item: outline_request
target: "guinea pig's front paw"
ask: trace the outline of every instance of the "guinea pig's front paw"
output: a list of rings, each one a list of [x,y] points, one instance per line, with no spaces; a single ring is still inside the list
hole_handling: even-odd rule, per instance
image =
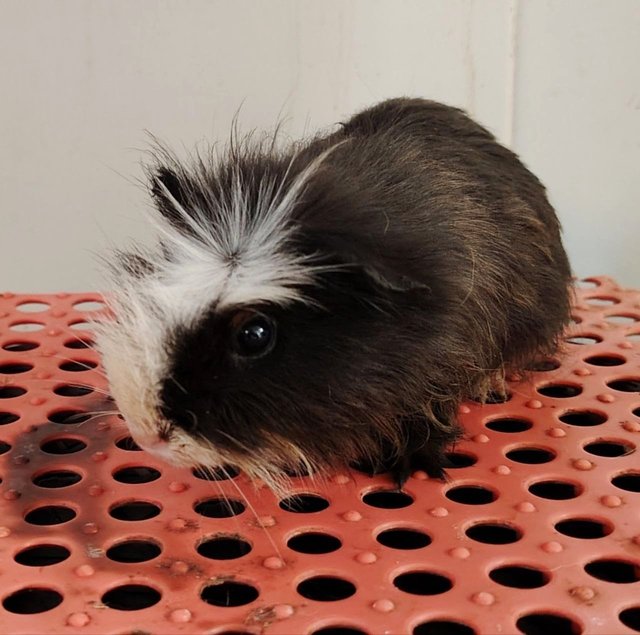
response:
[[[443,451],[443,445],[432,447],[424,447],[417,451],[413,452],[410,451],[399,458],[395,464],[391,466],[391,475],[395,484],[400,491],[413,472],[417,470],[423,470],[427,473],[429,477],[443,481],[447,480],[446,468],[451,467],[451,463]]]
[[[438,417],[437,421],[430,418],[425,414],[419,413],[402,417],[400,421],[402,426],[406,444],[404,452],[397,457],[390,466],[390,471],[396,485],[401,489],[414,471],[421,470],[427,473],[429,477],[443,481],[447,480],[446,468],[453,466],[445,451],[460,437],[461,430],[452,415],[453,407],[449,413],[434,403],[432,409],[434,414]]]

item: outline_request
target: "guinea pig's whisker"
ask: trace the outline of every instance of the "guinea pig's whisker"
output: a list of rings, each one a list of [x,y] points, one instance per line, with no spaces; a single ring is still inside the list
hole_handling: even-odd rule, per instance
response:
[[[95,420],[101,418],[109,416],[110,415],[117,414],[119,413],[109,412],[104,412],[102,413],[94,413],[86,420],[82,422],[81,421],[81,425]]]
[[[241,533],[241,524],[234,512],[227,494],[221,485],[216,470],[220,471],[225,475],[227,480],[231,481],[249,510],[252,513],[257,524],[259,524],[259,519],[255,510],[244,493],[230,477],[231,476],[223,466],[215,469],[209,466],[200,466],[204,473],[212,477],[208,480],[211,487],[217,489],[219,494],[226,504],[239,533]]]
[[[102,377],[106,379],[106,373],[98,365],[94,366],[76,359],[71,358],[66,356],[56,354],[51,356],[51,357],[67,362],[72,362],[79,365],[84,367],[84,370],[91,370],[97,373]]]
[[[188,392],[175,378],[171,373],[169,376],[168,374],[168,379],[174,383],[184,394],[188,394]]]
[[[77,333],[73,332],[69,333],[74,337],[74,339],[82,344],[84,348],[86,348],[91,350],[98,351],[97,350],[92,340],[86,340],[77,335]]]
[[[191,417],[193,424],[193,429],[197,429],[198,427],[198,420],[197,416],[193,411],[186,409],[185,412]]]
[[[234,445],[248,453],[248,454],[252,454],[253,450],[247,446],[231,435],[222,430],[215,431],[230,440]],[[213,448],[212,444],[209,445]],[[202,435],[200,436],[204,439]]]
[[[112,398],[110,392],[106,390],[87,383],[75,381],[69,381],[68,385],[81,388],[92,389],[90,390],[106,397]],[[48,378],[46,379],[38,379],[37,381],[48,383],[60,384],[62,383],[60,379],[52,379]]]
[[[227,507],[233,523],[236,525],[237,533],[242,534],[242,526],[234,511],[227,494],[222,487],[218,479],[213,477],[215,477],[214,469],[207,466],[200,466],[201,470],[213,478],[208,479],[209,484],[212,489],[216,490]],[[250,510],[255,518],[256,524],[260,524],[259,519],[255,511],[250,504],[242,490],[234,483],[242,499]],[[225,474],[228,476],[225,469]]]
[[[66,423],[74,423],[73,419],[79,419],[87,415],[91,415],[88,418],[78,422],[80,426],[82,426],[97,419],[111,415],[118,415],[120,411],[114,410],[116,411],[106,411],[84,412],[79,412],[74,415],[70,416]]]
[[[231,476],[223,464],[217,469],[225,475],[226,479],[237,492],[252,514],[255,520],[256,524],[260,526],[264,532],[267,539],[270,544],[279,558],[283,559],[282,554],[266,527],[262,524],[255,508],[244,492]],[[225,492],[216,478],[212,478],[210,482],[216,486],[223,499],[228,503],[228,498]],[[209,447],[213,450],[214,448],[210,440],[203,436],[202,433],[198,433],[199,438],[203,441],[205,445]],[[216,477],[214,468],[207,466],[202,466],[203,471],[213,477]],[[239,528],[240,522],[236,519]]]
[[[223,465],[221,469],[227,477],[232,485],[242,498],[253,515],[257,524],[262,528],[267,539],[278,557],[283,560],[282,554],[279,549],[273,538],[266,527],[261,523],[259,517],[255,508],[238,484],[229,475]]]

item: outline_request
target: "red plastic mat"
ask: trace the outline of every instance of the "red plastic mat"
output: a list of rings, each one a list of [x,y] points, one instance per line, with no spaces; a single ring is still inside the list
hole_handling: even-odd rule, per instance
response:
[[[469,436],[453,449],[449,483],[442,483],[415,472],[402,493],[394,491],[386,474],[372,478],[354,470],[323,480],[293,478],[298,498],[278,501],[270,491],[232,473],[233,479],[205,480],[202,474],[171,467],[137,449],[104,396],[106,386],[85,320],[88,312],[101,307],[93,294],[0,295],[0,632],[5,633],[198,633],[357,634],[400,633],[462,635],[474,633],[640,633],[640,292],[622,290],[609,278],[593,278],[582,285],[564,355],[540,365],[531,383],[512,383],[506,403],[462,405],[460,416]]]

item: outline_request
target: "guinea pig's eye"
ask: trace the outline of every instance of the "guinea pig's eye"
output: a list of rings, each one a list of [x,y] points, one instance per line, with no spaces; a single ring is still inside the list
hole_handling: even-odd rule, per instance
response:
[[[252,357],[257,357],[262,356],[271,351],[275,343],[276,331],[276,327],[275,322],[265,315],[258,313],[252,313],[242,312],[231,321],[234,326],[234,346],[237,353],[243,356]]]

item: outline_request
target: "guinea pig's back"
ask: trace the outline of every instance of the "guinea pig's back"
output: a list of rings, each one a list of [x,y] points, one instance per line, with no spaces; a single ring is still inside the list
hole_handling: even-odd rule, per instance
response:
[[[487,191],[493,197],[509,192],[515,193],[529,204],[532,212],[550,228],[559,228],[557,217],[546,196],[545,188],[537,177],[525,167],[516,154],[499,143],[492,133],[472,119],[463,110],[437,102],[416,98],[397,98],[384,101],[356,115],[343,125],[343,132],[346,136],[383,137],[388,140],[394,138],[399,142],[410,139],[422,143],[425,156],[432,160],[432,167],[439,163],[442,168],[472,176],[480,192]]]
[[[367,237],[367,243],[401,265],[439,300],[452,329],[483,352],[475,362],[493,365],[498,357],[520,368],[537,354],[554,350],[560,332],[569,320],[570,266],[560,238],[560,224],[541,183],[511,151],[498,143],[493,135],[458,109],[435,102],[418,99],[394,99],[380,103],[344,122],[341,131],[328,140],[345,142],[327,158],[328,169],[336,175],[333,188],[322,186],[323,193],[332,189],[337,200],[325,206],[335,208],[345,200],[353,227]]]

